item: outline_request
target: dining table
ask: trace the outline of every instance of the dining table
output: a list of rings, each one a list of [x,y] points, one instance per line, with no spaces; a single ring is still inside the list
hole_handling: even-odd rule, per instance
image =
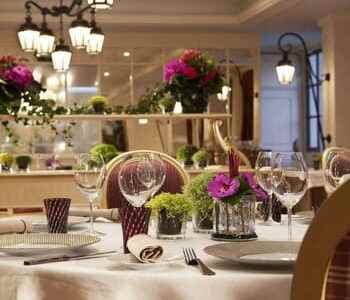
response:
[[[181,256],[183,247],[192,247],[200,258],[217,273],[213,276],[203,276],[196,266],[187,266],[182,258],[173,264],[141,264],[136,268],[130,268],[128,264],[122,264],[113,258],[121,254],[113,254],[108,256],[89,259],[50,263],[32,266],[26,266],[22,263],[29,257],[34,257],[29,254],[24,257],[0,253],[0,300],[114,300],[120,299],[133,300],[208,300],[255,300],[259,299],[278,300],[285,300],[289,299],[293,273],[292,268],[285,268],[248,266],[242,265],[236,262],[213,257],[205,253],[204,248],[208,246],[222,243],[211,239],[209,234],[200,234],[192,232],[192,224],[188,223],[187,228],[186,238],[182,240],[163,240],[155,241],[163,247],[165,256]],[[122,229],[120,224],[101,219],[95,223],[96,230],[105,234],[97,244],[80,250],[79,253],[114,250],[122,254]],[[276,223],[271,226],[262,225],[257,222],[256,230],[259,240],[265,240],[280,241],[287,240],[287,226]],[[295,223],[293,227],[293,235],[295,240],[302,240],[308,225]],[[75,232],[86,229],[87,223],[70,229]],[[151,225],[150,235],[154,237],[154,229]]]

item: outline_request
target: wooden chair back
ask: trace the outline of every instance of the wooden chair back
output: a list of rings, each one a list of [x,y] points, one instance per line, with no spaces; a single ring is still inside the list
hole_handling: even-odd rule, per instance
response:
[[[334,191],[327,200],[322,205],[310,226],[305,236],[300,249],[296,263],[291,291],[291,300],[350,299],[350,282],[346,280],[350,275],[350,251],[344,252],[344,243],[350,245],[350,239],[347,235],[350,228],[350,220],[349,216],[350,210],[350,179]],[[342,266],[342,276],[338,277],[338,290],[335,289],[329,290],[333,295],[332,297],[325,295],[329,294],[325,287],[331,287],[330,285],[332,278],[328,276],[329,265],[332,272],[332,267],[339,264],[337,252],[343,252],[345,259],[341,262]],[[349,293],[348,298],[334,298],[335,293],[339,292],[344,294],[348,289]],[[350,246],[346,249],[350,250]]]

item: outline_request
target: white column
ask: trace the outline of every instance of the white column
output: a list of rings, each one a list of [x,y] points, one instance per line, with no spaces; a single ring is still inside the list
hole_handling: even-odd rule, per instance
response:
[[[349,37],[350,19],[350,13],[339,15],[332,15],[322,19],[319,23],[322,29],[322,45],[324,56],[323,73],[330,73],[330,81],[323,82],[323,104],[324,102],[323,113],[324,131],[325,135],[331,134],[332,138],[332,145],[350,148],[350,41]]]

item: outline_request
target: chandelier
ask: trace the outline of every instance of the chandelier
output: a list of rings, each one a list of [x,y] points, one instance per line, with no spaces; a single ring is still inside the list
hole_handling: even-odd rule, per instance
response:
[[[104,35],[102,30],[97,25],[95,18],[96,10],[108,9],[113,6],[113,0],[87,0],[86,6],[82,7],[84,0],[72,0],[69,6],[63,4],[63,0],[60,0],[59,6],[54,6],[50,8],[41,6],[34,1],[29,0],[25,2],[26,15],[25,21],[20,27],[17,33],[20,45],[23,51],[32,53],[40,60],[52,60],[53,68],[59,72],[65,72],[69,70],[72,54],[69,45],[65,43],[63,28],[64,30],[63,19],[64,15],[75,18],[72,22],[69,30],[69,34],[72,46],[77,49],[84,50],[90,55],[96,55],[102,52],[104,40]],[[58,17],[60,22],[60,30],[58,42],[53,32],[48,27],[47,20],[47,16]],[[39,10],[43,19],[40,29],[32,20],[32,8]],[[84,14],[90,11],[90,22],[84,19]]]

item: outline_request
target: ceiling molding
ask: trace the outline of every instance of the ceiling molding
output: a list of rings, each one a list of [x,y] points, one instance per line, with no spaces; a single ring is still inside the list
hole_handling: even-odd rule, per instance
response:
[[[258,0],[238,14],[182,14],[178,15],[172,14],[123,14],[113,13],[99,14],[98,19],[98,23],[113,24],[126,24],[130,25],[134,24],[147,25],[218,25],[229,25],[238,26],[251,21],[255,21],[275,13],[293,5],[294,4],[302,0]],[[23,20],[23,12],[10,12],[0,12],[0,23],[17,23]],[[41,23],[41,16],[37,13],[33,15],[34,22]],[[70,24],[70,19],[65,17],[66,24]],[[49,23],[51,23],[51,19],[49,18]]]

